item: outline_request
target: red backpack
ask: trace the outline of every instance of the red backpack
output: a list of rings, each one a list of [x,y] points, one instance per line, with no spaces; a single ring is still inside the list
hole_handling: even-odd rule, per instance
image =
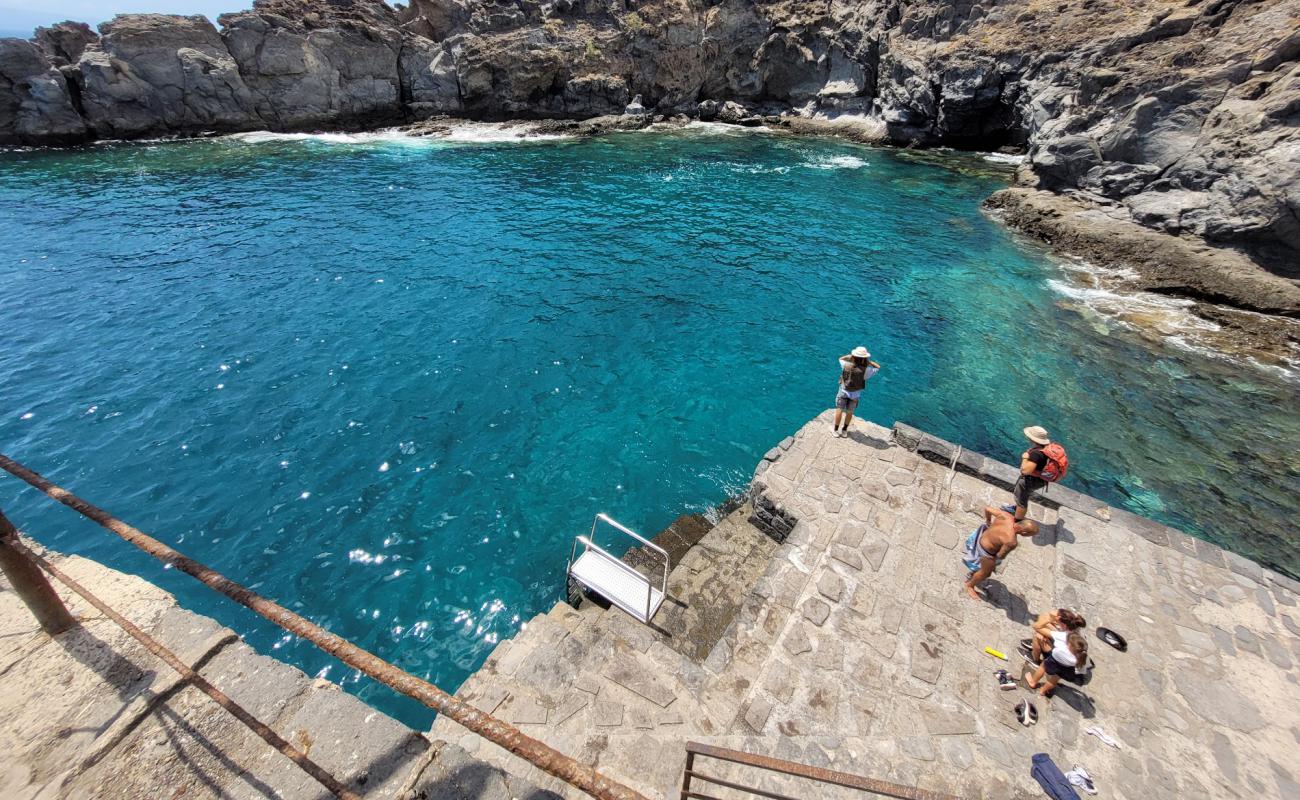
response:
[[[1052,443],[1038,449],[1047,457],[1047,464],[1043,466],[1039,472],[1039,477],[1050,483],[1058,481],[1066,475],[1069,465],[1068,457],[1064,448],[1058,443]]]

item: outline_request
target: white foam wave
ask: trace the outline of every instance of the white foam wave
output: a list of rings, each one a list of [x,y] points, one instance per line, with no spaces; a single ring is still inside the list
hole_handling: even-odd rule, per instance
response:
[[[790,166],[768,166],[750,165],[735,163],[728,164],[731,171],[736,173],[759,174],[785,174],[789,172]]]
[[[409,146],[427,146],[443,142],[472,144],[485,143],[519,143],[569,139],[570,135],[532,133],[528,124],[514,123],[488,123],[457,121],[426,135],[418,135],[396,128],[357,133],[326,132],[322,133],[285,133],[262,131],[234,134],[230,138],[249,144],[258,144],[274,142],[308,142],[331,145],[361,145],[394,144]]]
[[[765,126],[747,126],[718,122],[708,122],[697,120],[692,120],[683,125],[670,125],[681,130],[693,133],[709,135],[716,135],[739,136],[755,134],[771,134],[772,130]],[[663,130],[657,124],[645,130],[658,129]]]
[[[1300,352],[1288,359],[1257,351],[1234,337],[1220,325],[1197,314],[1195,301],[1128,288],[1137,275],[1129,269],[1097,266],[1081,259],[1061,264],[1064,278],[1047,280],[1048,286],[1063,299],[1064,304],[1082,313],[1103,333],[1108,333],[1110,325],[1117,325],[1132,331],[1155,345],[1170,346],[1198,355],[1237,362],[1244,360],[1289,379],[1300,379]]]
[[[324,144],[350,145],[371,144],[387,142],[402,143],[416,143],[420,140],[396,129],[387,129],[378,131],[359,133],[341,133],[337,132],[315,133],[286,133],[267,131],[258,131],[234,134],[228,138],[251,144],[260,144],[274,142],[312,142]]]
[[[860,157],[849,155],[836,156],[817,159],[813,161],[804,163],[803,166],[810,168],[826,170],[841,169],[858,169],[867,166],[868,162]]]
[[[448,133],[434,138],[443,141],[465,143],[511,143],[570,139],[575,137],[567,134],[544,134],[531,132],[527,124],[504,123],[458,122],[450,125]]]
[[[1021,155],[991,152],[982,154],[983,159],[990,162],[995,163],[1014,165],[1018,165],[1025,162],[1027,156]]]

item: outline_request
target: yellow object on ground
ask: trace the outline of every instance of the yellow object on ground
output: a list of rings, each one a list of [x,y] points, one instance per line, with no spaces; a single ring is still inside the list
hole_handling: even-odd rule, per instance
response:
[[[1008,660],[1007,656],[1001,652],[993,649],[990,647],[986,647],[984,651],[988,654],[1005,661]]]

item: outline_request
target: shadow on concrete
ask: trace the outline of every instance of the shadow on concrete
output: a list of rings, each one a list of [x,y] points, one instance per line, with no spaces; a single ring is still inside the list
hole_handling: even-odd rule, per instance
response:
[[[849,439],[860,444],[865,444],[877,450],[886,450],[892,445],[887,441],[873,438],[859,431],[854,430],[849,432]]]
[[[1061,701],[1078,712],[1086,719],[1093,719],[1096,715],[1096,706],[1091,697],[1078,689],[1062,681],[1053,692],[1054,699]]]
[[[98,757],[87,758],[77,765],[76,774],[82,774],[107,758],[150,718],[155,718],[173,752],[175,767],[185,769],[194,783],[200,783],[220,798],[231,795],[221,780],[223,771],[262,797],[281,798],[281,792],[254,776],[248,767],[233,760],[223,748],[166,704],[193,684],[179,677],[164,691],[149,695],[149,690],[159,672],[142,669],[110,644],[99,638],[82,626],[53,638],[70,656],[101,677],[115,692],[122,705],[99,726],[61,730],[61,737],[84,731],[97,738],[107,732],[136,700],[143,699],[146,706],[134,710],[135,717],[114,734],[114,740],[97,749]],[[350,783],[358,792],[382,784],[423,753],[410,753],[404,745],[408,738],[374,758]],[[204,750],[221,770],[206,769],[187,752],[185,737]],[[216,647],[188,666],[197,672],[221,650]],[[125,646],[137,648],[140,656],[153,659],[143,648],[132,640]],[[272,758],[285,758],[285,768],[297,769],[287,757],[277,753]],[[258,744],[272,751],[271,746],[258,739]],[[303,779],[312,780],[304,770]],[[201,702],[214,702],[204,696]],[[324,764],[316,764],[329,773]],[[244,724],[231,719],[243,729]],[[334,797],[326,791],[323,797]]]
[[[1022,625],[1029,625],[1033,619],[1030,615],[1027,603],[1021,596],[1013,592],[997,578],[990,578],[983,583],[989,603],[1003,610],[1009,620]]]
[[[90,733],[97,737],[109,729],[127,709],[131,702],[146,692],[157,676],[156,671],[142,669],[88,629],[83,624],[51,638],[67,655],[101,677],[107,685],[113,689],[121,703],[117,711],[97,726],[61,729],[58,734],[62,739],[77,733]],[[129,644],[137,647],[139,655],[152,658],[131,639]],[[138,725],[138,721],[123,732],[123,737]],[[156,695],[149,700],[157,703],[164,695]]]
[[[218,776],[211,775],[186,752],[182,736],[201,747],[227,774],[235,777],[262,797],[279,799],[282,795],[271,786],[260,780],[231,758],[202,733],[169,707],[162,705],[157,710],[159,724],[174,755],[176,768],[184,768],[192,780],[202,784],[216,797],[232,796]]]
[[[561,796],[550,791],[534,788],[515,794],[520,787],[510,787],[501,770],[481,762],[458,764],[448,773],[434,779],[419,781],[412,792],[407,795],[411,800],[503,800],[508,797],[520,800],[562,800]],[[322,795],[317,800],[329,800],[330,795]],[[433,771],[437,770],[437,760],[429,769]]]
[[[1043,545],[1070,544],[1076,543],[1076,537],[1069,529],[1063,520],[1058,519],[1054,526],[1044,526],[1039,535],[1034,538],[1035,544],[1040,536],[1051,541],[1045,541]],[[1049,536],[1050,531],[1053,535]]]

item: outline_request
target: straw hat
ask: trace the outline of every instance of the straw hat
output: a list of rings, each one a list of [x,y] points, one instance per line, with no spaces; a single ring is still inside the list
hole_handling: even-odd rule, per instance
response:
[[[1024,435],[1032,442],[1039,445],[1047,445],[1051,443],[1047,430],[1040,426],[1031,426],[1023,429]]]
[[[859,346],[852,349],[851,356],[859,358],[870,358],[870,353],[864,346]]]

